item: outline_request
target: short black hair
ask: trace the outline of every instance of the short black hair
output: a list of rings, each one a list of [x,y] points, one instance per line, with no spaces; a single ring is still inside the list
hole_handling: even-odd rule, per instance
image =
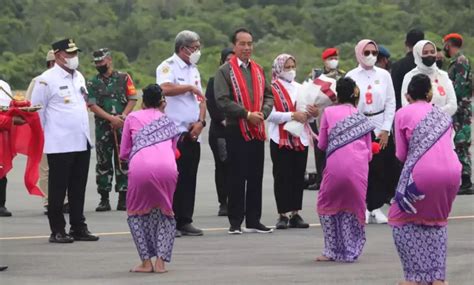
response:
[[[163,96],[161,87],[157,84],[149,84],[148,86],[143,89],[142,88],[143,94],[143,102],[146,108],[159,108],[163,101]]]
[[[406,34],[406,38],[405,43],[408,47],[414,47],[414,46],[418,41],[423,40],[424,40],[425,37],[424,32],[419,29],[412,29]]]
[[[237,34],[243,32],[243,33],[247,33],[251,35],[253,38],[253,35],[248,29],[244,28],[237,28],[239,29],[235,30],[231,38],[231,42],[235,45],[236,44],[236,40]]]
[[[407,92],[413,100],[426,100],[427,96],[431,89],[431,81],[429,77],[426,75],[421,73],[416,75],[411,79],[411,80],[408,86]]]
[[[338,80],[336,84],[337,99],[339,103],[349,103],[355,106],[356,99],[357,99],[354,93],[354,91],[357,85],[353,79],[349,77],[343,77]]]
[[[463,43],[463,41],[461,39],[457,38],[451,38],[446,41],[450,43],[451,43],[452,46],[459,48],[461,48],[461,47]]]
[[[226,47],[228,48],[224,48],[221,52],[220,63],[221,65],[224,64],[229,54],[234,54],[234,52],[232,48]]]

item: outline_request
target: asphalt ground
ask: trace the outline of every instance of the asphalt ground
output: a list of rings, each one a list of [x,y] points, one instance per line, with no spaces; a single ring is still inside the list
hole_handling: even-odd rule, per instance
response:
[[[15,159],[15,168],[8,174],[7,207],[13,213],[12,217],[0,218],[0,263],[10,267],[0,274],[0,284],[204,284],[392,284],[403,279],[402,269],[393,241],[390,227],[386,225],[368,225],[366,229],[367,241],[363,253],[358,261],[350,264],[340,263],[317,263],[313,261],[323,248],[323,234],[315,210],[317,191],[305,191],[302,215],[312,226],[308,229],[277,230],[271,234],[244,234],[240,236],[227,235],[228,221],[226,217],[217,217],[218,206],[214,183],[214,165],[205,130],[202,142],[194,220],[194,224],[204,230],[204,237],[184,237],[176,239],[171,263],[167,265],[169,272],[165,274],[148,274],[128,273],[129,269],[140,262],[126,222],[126,213],[115,211],[100,213],[94,211],[99,199],[95,184],[95,153],[93,152],[86,195],[85,214],[90,230],[100,236],[99,242],[76,242],[72,244],[52,244],[48,242],[49,228],[47,217],[43,213],[41,198],[28,195],[23,185],[25,158],[20,156]],[[458,196],[454,204],[448,228],[447,280],[452,284],[474,284],[474,196]],[[273,191],[272,165],[267,144],[266,148],[262,223],[273,227],[277,217]],[[313,155],[309,154],[308,169],[314,169]],[[111,197],[112,206],[115,207],[118,195],[114,192]]]

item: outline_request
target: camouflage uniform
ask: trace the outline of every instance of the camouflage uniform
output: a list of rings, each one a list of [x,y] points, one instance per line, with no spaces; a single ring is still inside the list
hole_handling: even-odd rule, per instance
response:
[[[115,142],[114,133],[109,121],[95,115],[95,124],[96,146],[97,159],[96,170],[96,181],[99,194],[105,194],[111,191],[115,165],[115,178],[116,176],[115,191],[118,192],[127,191],[127,175],[128,165],[121,163],[122,171],[118,166],[118,155]],[[90,79],[87,84],[89,96],[88,104],[95,104],[101,108],[106,112],[113,115],[121,115],[130,99],[136,99],[136,94],[134,85],[129,75],[114,70],[109,78],[105,77],[99,74]],[[117,145],[120,146],[122,129],[116,130],[117,141]]]
[[[308,76],[307,80],[311,80],[312,81],[322,73],[331,78],[335,79],[336,81],[345,75],[346,72],[340,69],[331,70],[327,70],[325,67],[323,70],[316,68],[314,68]]]
[[[471,156],[469,150],[471,143],[471,126],[472,108],[471,104],[472,88],[471,69],[469,61],[462,53],[457,53],[451,60],[448,69],[448,74],[453,83],[458,103],[458,109],[453,118],[455,133],[455,144],[456,152],[463,167],[462,172],[463,177],[471,177]]]

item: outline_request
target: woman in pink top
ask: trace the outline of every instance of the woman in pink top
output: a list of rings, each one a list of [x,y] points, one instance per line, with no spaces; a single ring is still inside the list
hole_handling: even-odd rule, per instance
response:
[[[452,132],[452,120],[450,116],[437,107],[429,103],[432,96],[430,78],[422,73],[414,76],[408,86],[408,100],[410,104],[396,112],[395,123],[396,156],[404,165],[397,188],[395,197],[389,211],[389,223],[393,229],[394,241],[400,257],[406,281],[400,284],[445,284],[446,274],[447,231],[447,219],[461,181],[461,165],[453,149]]]
[[[326,152],[327,163],[323,173],[323,177],[317,201],[317,208],[324,234],[325,247],[321,256],[315,260],[319,261],[329,261],[352,262],[358,258],[362,251],[365,241],[365,225],[366,195],[368,179],[369,163],[372,157],[371,148],[371,133],[375,128],[365,116],[358,112],[356,107],[359,93],[356,83],[351,79],[346,77],[338,80],[336,88],[337,94],[337,105],[326,108],[322,116],[319,138],[318,148]]]
[[[128,223],[142,263],[133,268],[130,272],[156,272],[161,273],[166,272],[164,262],[170,262],[175,235],[176,224],[173,211],[173,197],[176,187],[178,173],[175,156],[176,146],[176,140],[179,134],[176,125],[163,113],[166,103],[160,87],[155,83],[143,89],[143,104],[144,109],[128,115],[124,126],[120,151],[120,159],[129,161],[128,188],[126,200],[127,205]],[[153,267],[151,258],[156,257],[156,262]]]

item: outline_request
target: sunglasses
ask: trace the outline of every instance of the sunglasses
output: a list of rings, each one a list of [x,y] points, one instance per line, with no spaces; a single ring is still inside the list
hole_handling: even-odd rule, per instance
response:
[[[366,50],[365,52],[364,50],[364,56],[369,56],[371,54],[374,56],[378,56],[379,52],[374,50],[375,51],[370,51]]]

